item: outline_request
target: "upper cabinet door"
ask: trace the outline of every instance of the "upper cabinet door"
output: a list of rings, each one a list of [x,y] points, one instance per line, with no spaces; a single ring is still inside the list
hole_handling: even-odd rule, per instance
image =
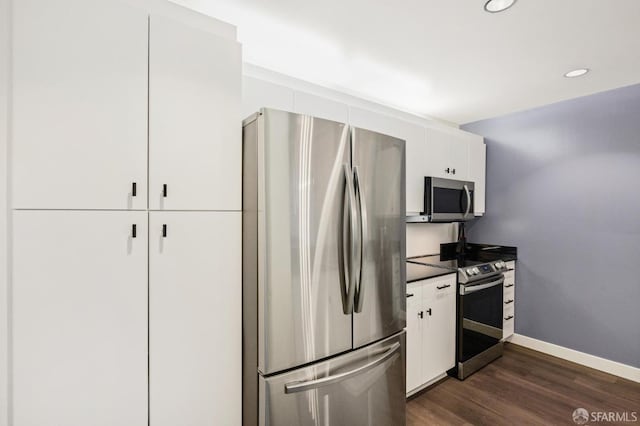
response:
[[[236,42],[161,16],[152,15],[150,20],[149,83],[149,208],[157,210],[241,210],[241,133],[242,129],[240,111],[241,89],[241,47]]]
[[[423,210],[424,175],[428,177],[429,165],[433,163],[432,158],[434,154],[433,149],[425,144],[425,128],[421,126],[388,116],[358,108],[350,107],[350,124],[359,128],[371,130],[405,140],[406,164],[406,214],[417,214]]]
[[[456,131],[452,134],[447,134],[448,136],[449,158],[445,168],[445,173],[447,178],[458,180],[468,180],[469,174],[469,143],[468,138],[459,131]],[[446,172],[447,168],[451,168],[447,174]]]
[[[148,19],[146,12],[112,1],[91,2],[84,0],[20,0],[13,3],[13,121],[13,204],[15,208],[80,209],[146,209],[147,143],[147,85]],[[132,193],[135,182],[137,194]]]
[[[476,140],[469,142],[469,171],[468,180],[475,182],[474,213],[476,216],[480,216],[485,213],[486,203],[485,199],[486,185],[486,146],[481,136],[472,135]]]

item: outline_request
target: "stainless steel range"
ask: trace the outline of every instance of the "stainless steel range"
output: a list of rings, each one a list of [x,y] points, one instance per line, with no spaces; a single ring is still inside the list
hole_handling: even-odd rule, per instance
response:
[[[479,262],[462,259],[446,260],[440,260],[440,255],[407,259],[408,261],[458,271],[457,333],[456,367],[448,373],[462,380],[489,363],[502,355],[503,349],[502,339],[503,315],[503,290],[504,276],[503,272],[507,270],[506,263],[500,260],[489,262]]]

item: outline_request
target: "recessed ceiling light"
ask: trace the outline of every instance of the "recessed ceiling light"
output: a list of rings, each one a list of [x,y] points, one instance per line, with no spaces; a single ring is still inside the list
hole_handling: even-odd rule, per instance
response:
[[[590,69],[586,68],[582,68],[578,69],[572,70],[564,74],[565,77],[569,78],[573,78],[582,76],[588,73]]]
[[[509,8],[515,4],[516,0],[488,0],[484,6],[485,11],[492,13],[496,13],[501,12]]]

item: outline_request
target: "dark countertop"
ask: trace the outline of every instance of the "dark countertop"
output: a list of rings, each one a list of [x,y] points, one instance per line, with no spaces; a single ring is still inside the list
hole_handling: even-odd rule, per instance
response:
[[[451,274],[456,272],[454,271],[438,267],[431,266],[419,264],[408,261],[406,264],[407,272],[407,283],[428,279],[436,277]]]
[[[515,247],[486,244],[467,243],[465,247],[465,256],[461,260],[456,254],[457,243],[448,243],[446,244],[441,244],[441,252],[439,255],[415,256],[407,259],[407,283],[418,281],[445,275],[456,273],[459,266],[467,266],[475,264],[484,263],[500,260],[507,262],[517,260],[517,248]]]

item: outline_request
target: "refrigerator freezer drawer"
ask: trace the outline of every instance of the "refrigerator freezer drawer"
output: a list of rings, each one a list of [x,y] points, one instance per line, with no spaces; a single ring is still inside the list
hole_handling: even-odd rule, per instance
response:
[[[403,331],[382,341],[325,361],[285,373],[265,378],[260,376],[260,403],[259,424],[264,426],[313,425],[347,425],[351,426],[366,425],[393,426],[405,424],[405,332]]]

